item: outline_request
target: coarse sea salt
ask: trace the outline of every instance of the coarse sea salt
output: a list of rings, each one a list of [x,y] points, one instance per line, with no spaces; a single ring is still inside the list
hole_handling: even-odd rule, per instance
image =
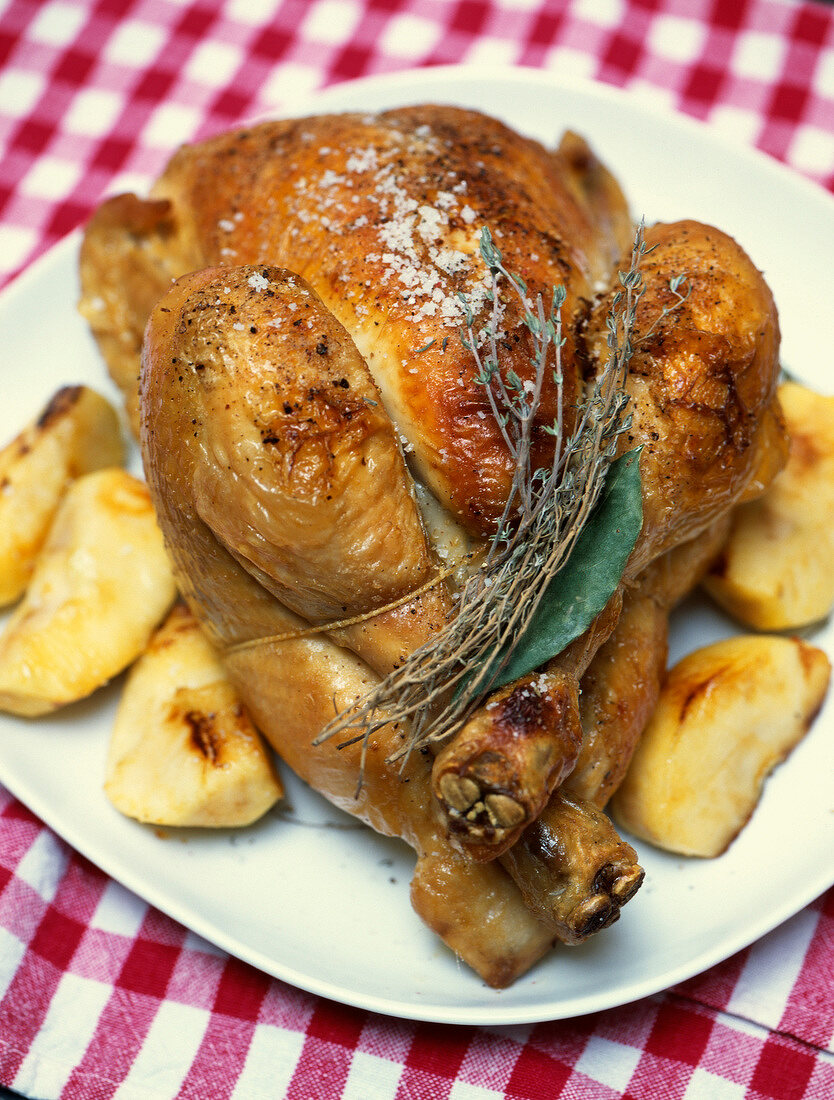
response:
[[[475,209],[461,198],[468,190],[467,180],[448,168],[433,195],[415,192],[408,182],[408,159],[403,169],[403,154],[423,155],[443,152],[443,145],[427,124],[406,135],[388,124],[383,145],[370,144],[349,149],[339,172],[322,164],[320,170],[294,182],[299,196],[294,205],[294,215],[301,226],[314,221],[329,232],[373,226],[379,249],[364,252],[365,264],[382,262],[382,270],[375,277],[403,292],[398,295],[413,321],[433,320],[442,327],[455,328],[488,305],[490,280],[481,261],[474,223],[479,219]],[[343,220],[346,187],[352,189],[357,175],[363,175],[361,198],[378,208],[379,217],[363,214],[351,223]],[[460,229],[450,230],[450,218],[457,216],[470,229],[462,248]],[[363,120],[377,130],[382,123],[376,115]],[[361,197],[353,190],[349,200],[357,203]],[[332,151],[328,145],[320,147],[321,156]]]
[[[378,161],[376,149],[373,147],[369,147],[363,150],[354,152],[347,160],[345,164],[345,168],[347,172],[356,173],[362,173],[372,171],[377,167]]]

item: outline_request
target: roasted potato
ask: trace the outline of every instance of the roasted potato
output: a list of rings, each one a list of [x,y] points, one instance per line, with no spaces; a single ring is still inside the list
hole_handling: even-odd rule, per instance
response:
[[[122,469],[108,469],[87,474],[72,483],[62,500],[23,600],[19,603],[0,638],[0,709],[24,716],[38,716],[86,696],[128,666],[144,650],[152,632],[176,598],[174,580],[146,486]]]
[[[199,625],[183,604],[177,604],[130,672],[119,705],[109,747],[104,791],[117,810],[142,822],[168,826],[228,827],[245,826],[259,818],[282,796],[283,790],[264,744]]]
[[[59,503],[69,483],[77,477],[100,468],[120,465],[124,457],[122,438],[117,414],[110,404],[96,392],[84,386],[68,386],[58,390],[38,417],[0,452],[0,607],[16,601],[25,589]]]
[[[824,397],[792,381],[781,385],[779,394],[791,439],[791,450],[787,465],[761,498],[738,508],[726,548],[704,582],[711,596],[740,622],[756,629],[771,631],[797,628],[827,617],[834,603],[834,570],[830,567],[834,551],[834,397]]]
[[[745,635],[733,637],[699,650],[684,658],[670,671],[652,718],[633,757],[625,779],[610,804],[615,819],[628,831],[662,848],[688,855],[710,857],[722,854],[747,821],[758,802],[764,780],[773,767],[785,758],[806,732],[825,696],[830,676],[829,660],[821,650],[793,637]]]

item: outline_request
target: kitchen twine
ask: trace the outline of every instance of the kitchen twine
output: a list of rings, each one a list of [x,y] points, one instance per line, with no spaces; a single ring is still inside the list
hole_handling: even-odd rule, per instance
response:
[[[295,631],[291,631],[249,639],[225,647],[226,655],[232,654],[262,645],[281,643],[342,629],[368,621],[407,604],[444,581],[461,567],[459,563],[442,570],[427,582],[397,599],[383,606],[353,617],[329,622]]]

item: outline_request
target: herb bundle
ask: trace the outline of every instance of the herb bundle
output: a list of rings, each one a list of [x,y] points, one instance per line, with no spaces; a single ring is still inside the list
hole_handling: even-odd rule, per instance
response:
[[[466,327],[460,335],[477,368],[476,382],[483,387],[513,464],[512,485],[499,523],[483,560],[459,592],[456,611],[439,634],[416,650],[351,710],[337,715],[319,735],[316,744],[339,733],[352,734],[340,747],[362,740],[364,748],[376,730],[389,723],[408,723],[409,733],[394,760],[456,733],[489,691],[534,670],[584,631],[615,589],[641,525],[639,466],[633,453],[613,462],[620,437],[629,425],[625,380],[632,349],[632,333],[642,284],[639,263],[646,250],[642,224],[637,230],[628,271],[623,272],[607,318],[608,359],[576,411],[575,427],[566,435],[562,367],[564,287],[556,287],[546,308],[541,296],[533,303],[522,280],[508,271],[487,227],[481,231],[480,252],[490,274],[491,320],[476,334],[474,314],[463,296]],[[516,297],[533,341],[533,379],[525,384],[513,370],[502,371],[500,351],[502,290]],[[556,390],[556,414],[545,430],[555,438],[552,466],[533,468],[531,457],[533,427],[549,371]],[[565,569],[578,546],[592,567]],[[599,562],[603,573],[591,581],[591,599],[583,590]],[[605,546],[600,557],[594,552],[599,541]]]

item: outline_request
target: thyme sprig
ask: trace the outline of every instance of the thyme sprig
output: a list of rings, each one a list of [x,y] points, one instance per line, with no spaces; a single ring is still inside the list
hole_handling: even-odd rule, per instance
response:
[[[507,502],[483,561],[459,593],[456,610],[439,633],[420,647],[350,710],[336,715],[316,739],[317,744],[339,733],[352,733],[339,747],[363,741],[360,785],[365,752],[374,733],[389,723],[403,723],[408,730],[392,761],[456,733],[499,680],[516,641],[524,635],[549,584],[566,562],[597,503],[620,438],[630,425],[625,388],[637,303],[643,288],[639,264],[646,250],[641,223],[635,237],[628,271],[622,273],[606,320],[608,359],[578,406],[573,430],[568,435],[562,366],[564,286],[556,286],[546,307],[540,294],[533,303],[523,280],[508,271],[487,227],[481,231],[480,252],[490,276],[491,317],[478,332],[475,328],[476,317],[462,294],[466,325],[460,337],[475,361],[477,384],[482,385],[514,466]],[[516,300],[533,341],[532,379],[525,381],[501,364],[502,319],[507,306],[501,291],[506,290]],[[553,423],[544,427],[554,438],[554,455],[550,467],[532,467],[533,431],[548,371],[555,387],[556,407]]]

